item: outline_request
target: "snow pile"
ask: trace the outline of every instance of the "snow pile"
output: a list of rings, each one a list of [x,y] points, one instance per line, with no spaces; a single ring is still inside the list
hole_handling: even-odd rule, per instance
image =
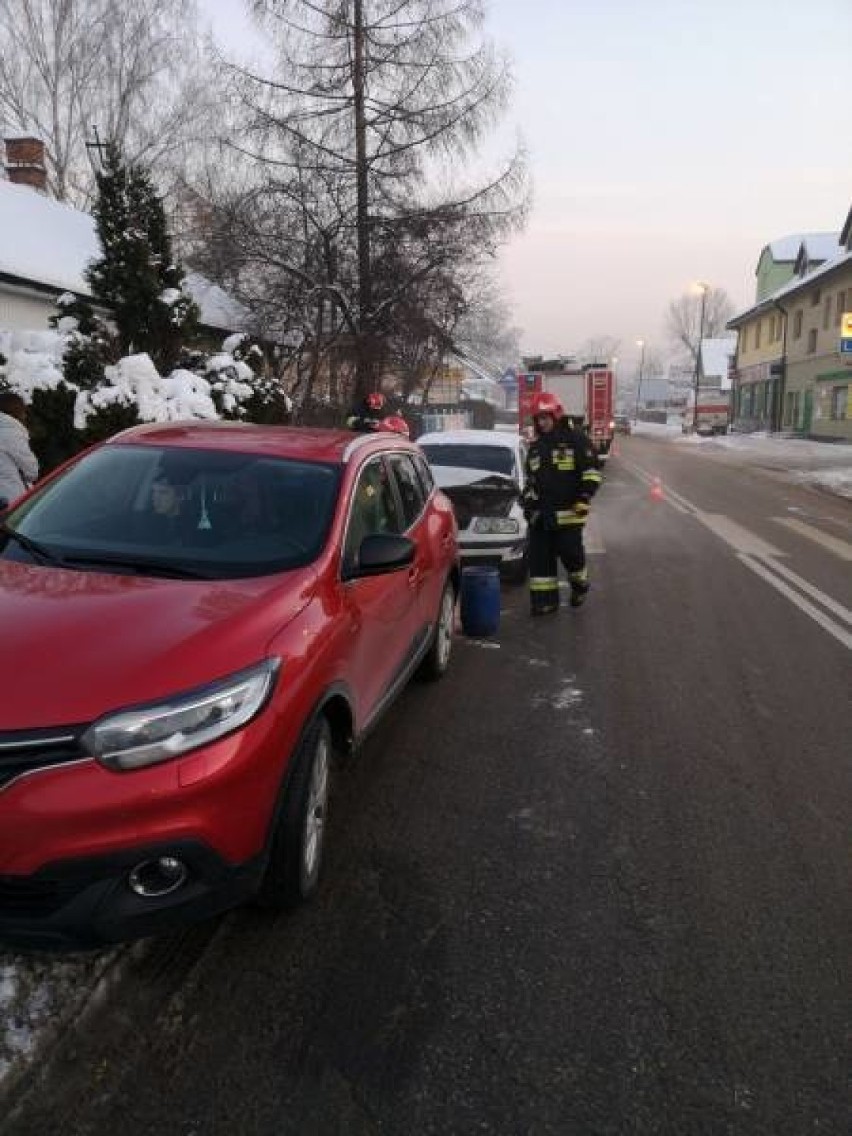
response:
[[[21,1063],[26,1061],[44,1039],[45,1031],[77,1009],[81,1001],[88,997],[99,979],[117,956],[118,952],[114,950],[77,957],[23,956],[0,954],[0,1083]]]
[[[117,405],[129,407],[136,405],[139,419],[150,422],[183,420],[195,418],[215,419],[219,416],[211,396],[210,384],[203,378],[189,371],[177,370],[167,377],[161,377],[147,353],[124,357],[116,364],[105,368],[105,385],[97,390],[79,392],[76,400],[74,426],[80,430],[85,429],[89,418],[96,411]]]
[[[111,407],[136,407],[139,420],[151,422],[219,418],[221,413],[238,416],[246,413],[244,405],[263,386],[247,363],[235,358],[230,351],[224,349],[217,354],[201,361],[198,372],[179,368],[166,376],[161,376],[147,353],[128,356],[104,369],[104,383],[95,390],[77,390],[74,417],[74,429],[84,430],[93,414]],[[0,332],[0,353],[8,362],[0,370],[0,378],[30,403],[35,390],[54,390],[63,382],[72,389],[78,389],[63,379],[63,355],[73,340],[77,322],[71,317],[62,317],[58,330],[22,332]],[[245,336],[234,336],[225,341],[232,351],[242,348]]]
[[[55,331],[20,331],[10,332],[0,330],[0,354],[7,359],[6,367],[0,368],[0,374],[13,389],[30,402],[33,390],[55,390],[63,381],[62,360],[66,344],[66,335]]]
[[[207,361],[206,370],[212,389],[220,394],[221,404],[227,413],[241,412],[239,404],[251,397],[254,392],[254,373],[246,363],[235,358],[228,350],[228,343],[232,344],[232,351],[238,350],[242,345],[242,337],[234,336],[225,341],[222,353],[213,356]]]

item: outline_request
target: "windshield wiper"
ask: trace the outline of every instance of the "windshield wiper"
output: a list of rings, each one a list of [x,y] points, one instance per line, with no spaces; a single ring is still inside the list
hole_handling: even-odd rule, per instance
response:
[[[210,573],[190,568],[168,561],[153,559],[128,557],[106,554],[87,556],[67,556],[62,563],[66,566],[79,567],[104,567],[124,569],[140,575],[147,574],[182,579],[213,579]]]
[[[59,567],[65,567],[66,563],[61,557],[53,553],[40,543],[12,528],[4,523],[0,523],[0,533],[19,544],[23,549],[44,562]]]

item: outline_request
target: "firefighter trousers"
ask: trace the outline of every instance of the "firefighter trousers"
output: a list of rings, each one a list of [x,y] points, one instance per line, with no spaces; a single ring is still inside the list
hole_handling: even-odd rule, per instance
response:
[[[574,592],[582,594],[588,590],[588,579],[583,541],[583,523],[573,523],[563,527],[548,529],[533,527],[530,533],[529,554],[531,611],[535,614],[554,611],[559,605],[558,563],[563,564]]]

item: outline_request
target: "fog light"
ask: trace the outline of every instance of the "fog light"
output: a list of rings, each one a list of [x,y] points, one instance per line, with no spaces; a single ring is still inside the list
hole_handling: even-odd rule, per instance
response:
[[[167,855],[140,863],[129,873],[128,882],[130,887],[136,894],[148,898],[165,896],[175,891],[183,885],[188,876],[188,869],[181,860]]]

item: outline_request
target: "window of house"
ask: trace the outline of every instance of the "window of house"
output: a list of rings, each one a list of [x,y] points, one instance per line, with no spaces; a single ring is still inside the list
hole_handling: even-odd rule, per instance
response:
[[[811,295],[811,306],[815,307],[819,306],[822,298],[822,294],[821,289],[817,288]]]
[[[838,386],[832,388],[831,397],[831,419],[837,421],[845,421],[847,414],[846,414],[849,401],[849,390],[848,386]]]
[[[811,328],[808,332],[807,352],[810,354],[815,353],[817,348],[817,340],[818,332],[816,328]]]
[[[762,320],[758,320],[755,325],[755,349],[759,349],[761,345],[761,338]]]
[[[802,334],[803,312],[800,308],[794,315],[794,324],[793,333],[794,339],[800,339]]]
[[[830,326],[832,305],[830,296],[826,296],[824,300],[823,309],[823,330],[828,330]]]
[[[739,348],[740,354],[745,354],[748,349],[748,331],[747,327],[741,327],[739,335]]]
[[[838,292],[836,302],[836,322],[839,330],[842,316],[845,312],[846,308],[846,290]]]

